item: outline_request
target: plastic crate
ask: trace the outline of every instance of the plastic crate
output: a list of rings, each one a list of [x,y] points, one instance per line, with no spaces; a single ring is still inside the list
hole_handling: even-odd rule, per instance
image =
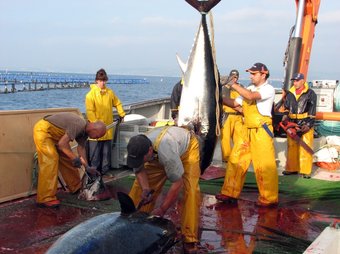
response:
[[[127,145],[131,137],[135,136],[136,135],[145,133],[150,130],[154,128],[155,127],[144,125],[137,125],[125,123],[123,123],[119,125],[118,130],[118,135],[115,142],[112,144],[111,163],[111,167],[114,168],[119,168],[127,165],[126,161],[127,159]]]
[[[313,88],[317,96],[317,102],[316,111],[319,112],[331,112],[333,111],[334,101],[334,89],[330,88]]]

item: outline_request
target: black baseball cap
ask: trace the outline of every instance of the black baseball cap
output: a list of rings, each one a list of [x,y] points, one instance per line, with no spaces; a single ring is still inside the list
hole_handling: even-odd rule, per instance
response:
[[[234,76],[235,76],[239,77],[239,73],[238,70],[234,69],[230,71],[229,76],[229,77]]]
[[[302,73],[295,73],[291,79],[291,80],[295,80],[298,81],[304,79],[304,74]]]
[[[254,73],[259,72],[266,74],[269,74],[269,71],[265,64],[261,63],[255,63],[252,67],[246,70],[246,72]]]
[[[142,134],[134,136],[129,140],[127,147],[128,156],[127,157],[127,166],[131,168],[139,168],[144,162],[144,157],[148,152],[151,145],[152,147],[152,143],[148,137]]]

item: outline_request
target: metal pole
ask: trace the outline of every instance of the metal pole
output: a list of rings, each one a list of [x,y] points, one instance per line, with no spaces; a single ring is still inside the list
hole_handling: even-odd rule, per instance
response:
[[[295,25],[295,31],[293,37],[302,37],[302,26],[304,13],[305,7],[305,0],[300,0],[298,6],[297,15]]]

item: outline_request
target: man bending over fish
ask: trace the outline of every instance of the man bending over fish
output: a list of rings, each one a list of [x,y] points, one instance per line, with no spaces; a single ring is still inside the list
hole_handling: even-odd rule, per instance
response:
[[[199,164],[200,160],[199,155],[199,144],[196,136],[184,128],[173,126],[166,126],[153,129],[145,135],[141,134],[131,138],[127,147],[128,154],[127,161],[127,165],[134,170],[136,177],[129,195],[133,200],[135,204],[143,204],[142,211],[149,212],[154,215],[163,216],[170,207],[174,205],[181,190],[184,191],[182,200],[183,204],[181,220],[181,230],[184,237],[184,249],[185,253],[194,253],[197,251],[198,235],[199,211],[200,192],[199,185],[200,169]],[[166,180],[170,180],[171,184],[164,200],[159,207],[155,207],[156,200],[161,192]]]
[[[99,121],[92,123],[87,121],[82,117],[74,113],[68,112],[63,112],[46,116],[35,124],[33,134],[35,144],[38,156],[39,172],[38,178],[37,199],[38,206],[45,207],[58,207],[60,203],[56,196],[57,188],[58,171],[59,169],[71,193],[76,193],[81,187],[81,181],[80,174],[78,169],[83,165],[89,174],[97,174],[95,168],[89,167],[86,158],[85,145],[88,137],[96,139],[102,137],[106,132],[106,126],[103,122]],[[70,141],[77,140],[78,145],[77,149],[78,155],[74,154],[70,146]]]

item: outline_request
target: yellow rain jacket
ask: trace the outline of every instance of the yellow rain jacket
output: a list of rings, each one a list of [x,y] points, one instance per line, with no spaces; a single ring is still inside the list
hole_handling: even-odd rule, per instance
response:
[[[120,100],[110,88],[101,89],[95,84],[91,84],[90,88],[91,90],[87,93],[85,102],[87,118],[90,122],[94,122],[98,120],[103,121],[107,126],[113,122],[113,115],[112,108],[115,107],[120,117],[124,117],[125,113],[123,109],[122,104]],[[105,135],[97,140],[101,141],[106,140],[111,140],[113,137],[113,129],[111,128],[107,130]]]

